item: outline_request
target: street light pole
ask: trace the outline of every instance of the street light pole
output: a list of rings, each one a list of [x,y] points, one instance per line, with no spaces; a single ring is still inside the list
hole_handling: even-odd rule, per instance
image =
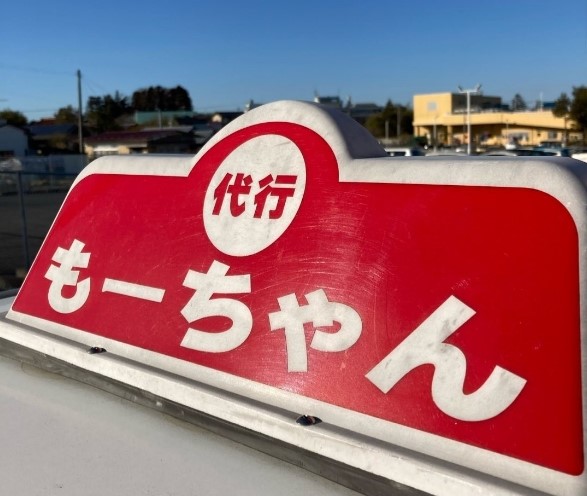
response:
[[[470,110],[470,98],[471,94],[475,94],[479,93],[481,88],[481,84],[479,84],[473,89],[464,89],[460,86],[458,86],[459,93],[466,94],[467,108],[466,114],[467,120],[467,155],[471,155],[471,133]]]
[[[83,155],[85,151],[84,149],[83,134],[83,124],[82,103],[81,80],[82,75],[80,70],[78,69],[76,74],[77,78],[78,107],[78,142],[79,154]]]
[[[433,148],[434,152],[438,151],[437,150],[437,126],[436,122],[437,118],[437,115],[434,116],[433,133],[433,141],[434,139]]]

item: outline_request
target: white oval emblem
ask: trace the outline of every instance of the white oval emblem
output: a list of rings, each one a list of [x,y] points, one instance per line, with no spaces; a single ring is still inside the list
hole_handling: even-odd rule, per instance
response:
[[[204,204],[204,225],[209,239],[216,248],[226,254],[237,256],[247,256],[260,252],[278,239],[291,224],[299,208],[304,194],[306,179],[306,171],[303,157],[297,146],[289,139],[276,135],[266,135],[251,139],[240,146],[228,155],[215,172],[206,192]]]

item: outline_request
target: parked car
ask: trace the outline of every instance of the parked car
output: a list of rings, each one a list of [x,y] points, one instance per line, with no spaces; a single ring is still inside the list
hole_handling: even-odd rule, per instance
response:
[[[553,147],[539,146],[534,149],[540,151],[544,151],[547,154],[553,156],[558,156],[571,157],[571,150],[567,148],[561,147]]]
[[[402,156],[424,156],[425,154],[424,150],[420,148],[416,147],[385,147],[385,150],[389,156],[397,157]]]
[[[534,148],[514,148],[516,149],[498,150],[494,150],[483,153],[484,156],[545,156],[553,156],[558,155],[553,151],[544,149]]]
[[[457,151],[453,149],[442,149],[440,150],[434,151],[432,150],[427,152],[426,155],[431,157],[434,156],[467,156],[467,152]]]

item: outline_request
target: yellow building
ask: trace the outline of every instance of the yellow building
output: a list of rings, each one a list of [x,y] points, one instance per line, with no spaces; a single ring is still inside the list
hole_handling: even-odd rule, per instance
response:
[[[471,142],[472,148],[488,146],[504,146],[512,143],[518,146],[535,146],[546,141],[565,141],[565,131],[569,126],[568,120],[555,117],[550,109],[518,111],[505,110],[500,98],[473,93],[470,97],[470,110]],[[413,99],[414,119],[414,134],[418,137],[427,137],[429,143],[436,143],[440,145],[455,145],[468,143],[467,126],[467,108],[466,95],[459,93],[434,93],[436,94],[415,95]],[[577,137],[575,133],[569,133],[572,138]]]

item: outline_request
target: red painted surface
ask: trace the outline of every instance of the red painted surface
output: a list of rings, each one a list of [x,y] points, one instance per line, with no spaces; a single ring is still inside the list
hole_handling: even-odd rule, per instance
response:
[[[583,447],[581,411],[578,256],[578,237],[572,218],[558,201],[544,193],[522,188],[356,183],[339,183],[335,156],[320,135],[293,123],[270,123],[247,128],[228,136],[202,156],[188,178],[95,174],[81,181],[68,197],[14,305],[14,310],[333,404],[385,420],[571,474],[583,472]],[[203,199],[213,173],[231,151],[251,138],[266,134],[281,134],[296,143],[304,158],[308,183],[296,218],[280,238],[259,253],[241,257],[225,255],[211,244],[203,227]],[[431,397],[432,366],[421,366],[410,373],[385,395],[364,376],[452,294],[475,310],[476,314],[446,341],[458,347],[468,359],[464,393],[477,390],[497,365],[528,380],[525,387],[509,409],[489,420],[470,422],[454,419],[438,409]],[[226,353],[203,353],[179,346],[190,324],[180,313],[195,291],[182,284],[189,269],[205,273],[214,260],[230,266],[228,275],[251,274],[251,294],[229,295],[247,305],[253,316],[253,330],[243,345]],[[345,352],[323,352],[308,348],[308,372],[288,372],[284,332],[270,330],[268,315],[279,310],[277,298],[293,293],[303,305],[305,294],[323,288],[329,300],[346,304],[358,312],[364,325],[359,340]],[[82,308],[67,315],[52,310],[47,301],[50,282],[45,276],[57,248],[68,248],[74,239],[83,241],[91,256],[88,268],[80,269],[80,279],[90,277],[92,284],[89,296]],[[105,277],[165,289],[161,304],[100,291]],[[212,332],[231,327],[227,318],[208,318],[202,323]],[[309,344],[315,330],[309,324],[305,333]]]

